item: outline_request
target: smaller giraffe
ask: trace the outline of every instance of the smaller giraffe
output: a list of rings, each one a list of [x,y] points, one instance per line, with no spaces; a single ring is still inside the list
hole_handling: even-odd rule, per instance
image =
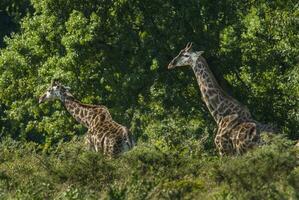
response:
[[[75,99],[73,95],[69,92],[70,88],[63,85],[57,80],[54,80],[51,85],[46,91],[39,99],[39,103],[45,102],[47,100],[52,100],[59,99],[63,104],[68,112],[80,123],[88,129],[87,134],[85,138],[85,142],[89,149],[97,152],[101,152],[105,155],[112,157],[120,154],[134,147],[134,142],[131,134],[128,128],[119,124],[113,120],[108,110],[105,106],[100,105],[96,105],[84,104]]]

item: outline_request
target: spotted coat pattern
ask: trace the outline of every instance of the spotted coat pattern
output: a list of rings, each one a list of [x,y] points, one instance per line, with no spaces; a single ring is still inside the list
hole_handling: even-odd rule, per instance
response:
[[[94,105],[84,104],[75,99],[70,93],[67,88],[56,81],[51,86],[40,98],[40,103],[46,100],[52,100],[57,99],[61,100],[63,104],[69,113],[80,123],[88,129],[87,133],[85,137],[85,142],[88,148],[89,149],[97,152],[101,152],[105,155],[111,156],[115,156],[129,150],[134,147],[134,142],[131,134],[128,128],[114,121],[111,116],[108,109],[104,106],[100,105]]]
[[[251,114],[248,108],[235,99],[230,96],[221,88],[217,82],[206,61],[202,55],[203,51],[197,52],[193,52],[191,49],[192,44],[188,43],[186,47],[169,63],[168,68],[171,69],[176,67],[191,66],[196,77],[202,96],[202,98],[211,114],[216,122],[218,127],[217,133],[214,141],[220,155],[231,155],[242,154],[251,148],[262,143],[260,137],[260,132],[266,132],[271,133],[276,131],[273,126],[260,123],[252,118]]]

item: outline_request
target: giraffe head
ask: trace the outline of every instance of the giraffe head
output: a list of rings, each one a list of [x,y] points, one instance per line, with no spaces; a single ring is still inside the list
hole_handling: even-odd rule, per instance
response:
[[[168,68],[168,69],[172,69],[176,67],[185,66],[192,66],[192,65],[197,59],[202,53],[203,55],[203,51],[195,51],[197,52],[192,51],[192,43],[190,42],[188,43],[187,43],[186,47],[180,51],[178,55],[169,63]]]
[[[69,90],[70,88],[63,85],[57,80],[53,80],[50,86],[43,95],[41,95],[39,99],[39,103],[42,103],[48,100],[53,100],[58,99],[63,101],[64,100],[66,96],[70,96]]]

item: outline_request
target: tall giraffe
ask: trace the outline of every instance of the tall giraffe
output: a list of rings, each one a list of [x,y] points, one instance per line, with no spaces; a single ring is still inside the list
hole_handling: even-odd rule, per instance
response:
[[[39,99],[39,104],[47,100],[52,100],[59,99],[63,104],[67,111],[80,123],[88,129],[87,134],[85,138],[85,142],[89,149],[97,152],[99,151],[106,155],[110,156],[114,156],[126,151],[130,149],[134,146],[134,142],[131,135],[130,131],[126,127],[119,124],[113,120],[108,110],[105,106],[99,105],[94,105],[84,104],[74,98],[74,97],[69,91],[70,88],[63,85],[56,80],[54,80],[51,85],[46,91]]]
[[[188,43],[186,47],[180,51],[178,55],[168,64],[168,69],[172,69],[176,67],[187,66],[191,66],[195,75],[204,101],[209,111],[216,122],[218,127],[217,133],[215,139],[215,144],[219,151],[220,155],[235,154],[240,154],[244,152],[248,149],[261,142],[260,139],[260,132],[264,131],[267,132],[274,132],[273,128],[269,125],[265,125],[253,120],[250,112],[247,107],[243,105],[235,99],[230,96],[219,86],[204,57],[202,57],[203,51],[199,51],[195,52],[191,50],[192,43]]]

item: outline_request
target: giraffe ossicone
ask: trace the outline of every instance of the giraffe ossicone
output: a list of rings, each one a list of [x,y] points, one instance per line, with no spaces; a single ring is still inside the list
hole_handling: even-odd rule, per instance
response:
[[[70,88],[61,84],[58,80],[53,80],[50,86],[43,95],[41,95],[39,99],[39,103],[43,103],[43,102],[56,99],[60,100],[65,107],[68,112],[80,123],[88,129],[87,134],[85,138],[85,142],[89,149],[97,152],[101,152],[105,155],[111,156],[115,156],[120,154],[133,148],[134,142],[132,135],[128,128],[114,121],[111,116],[108,109],[102,105],[96,105],[84,104],[74,98],[74,96],[69,92]]]
[[[242,154],[254,146],[261,144],[260,132],[274,132],[274,127],[257,122],[252,117],[248,108],[235,99],[230,96],[220,87],[208,65],[205,59],[202,55],[203,51],[196,52],[192,51],[192,43],[188,43],[185,48],[181,50],[177,56],[168,64],[168,69],[185,66],[191,66],[195,75],[204,101],[209,111],[216,122],[218,127],[217,133],[215,139],[215,145],[221,155],[225,155]]]

